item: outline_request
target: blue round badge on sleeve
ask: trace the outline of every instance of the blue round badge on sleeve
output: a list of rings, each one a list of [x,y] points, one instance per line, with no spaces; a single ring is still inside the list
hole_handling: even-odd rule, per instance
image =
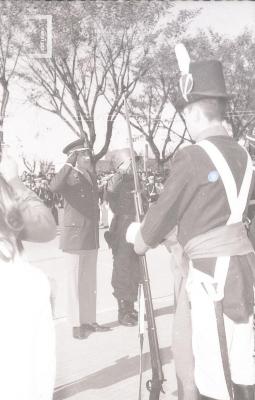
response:
[[[208,177],[208,181],[213,183],[214,182],[215,182],[219,179],[219,175],[218,171],[214,170],[214,171],[209,172]]]

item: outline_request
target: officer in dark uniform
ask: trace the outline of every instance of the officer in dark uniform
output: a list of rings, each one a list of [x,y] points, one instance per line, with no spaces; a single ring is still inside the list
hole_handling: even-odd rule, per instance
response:
[[[138,290],[138,286],[140,278],[138,257],[133,249],[133,245],[127,243],[125,236],[127,228],[131,222],[136,220],[136,213],[134,199],[134,180],[132,170],[130,153],[129,149],[123,149],[113,155],[112,160],[113,167],[118,171],[114,175],[108,182],[106,190],[106,197],[109,202],[110,207],[114,214],[109,231],[105,233],[105,238],[112,250],[113,256],[113,262],[112,285],[114,290],[113,294],[116,298],[118,302],[118,320],[120,324],[127,326],[133,326],[137,324],[137,312],[134,308],[134,303],[137,299]]]
[[[96,323],[97,258],[99,245],[99,232],[98,227],[99,215],[98,200],[97,179],[92,167],[90,149],[84,146],[84,140],[80,139],[71,143],[64,148],[63,152],[68,155],[67,161],[61,169],[52,180],[49,187],[54,192],[62,194],[64,201],[64,225],[61,231],[60,243],[60,247],[66,254],[65,260],[67,264],[70,273],[69,280],[69,315],[70,321],[73,327],[73,337],[80,339],[85,339],[90,334],[97,331],[105,331],[110,329]]]

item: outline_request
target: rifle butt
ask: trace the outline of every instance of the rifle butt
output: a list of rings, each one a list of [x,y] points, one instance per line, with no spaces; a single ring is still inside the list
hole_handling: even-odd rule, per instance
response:
[[[142,274],[143,274],[143,282],[145,302],[145,306],[147,319],[148,329],[148,335],[150,351],[151,361],[152,375],[152,379],[148,381],[146,386],[150,393],[150,400],[158,400],[161,392],[163,392],[162,385],[164,381],[164,377],[160,355],[156,323],[155,320],[153,305],[148,272],[146,258],[142,256],[140,257]]]
[[[148,381],[146,385],[147,388],[150,393],[149,398],[149,400],[159,400],[160,398],[160,393],[164,393],[163,389],[162,388],[162,383],[164,382],[157,379],[156,379],[154,383],[153,379],[152,377],[152,380]]]

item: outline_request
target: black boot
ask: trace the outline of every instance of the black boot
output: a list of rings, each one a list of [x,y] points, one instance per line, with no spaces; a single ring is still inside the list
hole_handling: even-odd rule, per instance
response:
[[[254,400],[255,398],[254,393],[255,395],[255,389],[254,391],[255,386],[253,385],[242,385],[233,383],[234,396],[234,400]]]
[[[130,301],[130,303],[128,300],[127,305],[127,306],[129,313],[136,322],[138,321],[138,314],[137,310],[135,310],[134,306],[134,302]]]
[[[125,300],[121,299],[118,299],[118,321],[121,325],[128,326],[133,326],[137,325],[137,321],[134,320],[134,319],[130,313],[129,306],[129,302]]]

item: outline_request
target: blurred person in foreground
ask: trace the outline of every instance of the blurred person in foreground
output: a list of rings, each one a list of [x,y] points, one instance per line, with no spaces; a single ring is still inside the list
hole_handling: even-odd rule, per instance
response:
[[[65,253],[65,260],[69,273],[69,305],[68,318],[73,330],[73,337],[76,339],[85,339],[91,334],[95,332],[104,332],[109,330],[107,326],[99,325],[96,321],[97,279],[97,262],[99,243],[99,215],[97,178],[92,165],[91,158],[92,154],[90,149],[84,146],[84,139],[78,139],[65,147],[63,153],[67,155],[67,159],[65,164],[53,178],[49,186],[50,190],[61,194],[64,199],[64,225],[61,231],[60,242],[60,247]]]
[[[28,263],[23,253],[21,241],[44,242],[54,239],[56,232],[56,227],[52,215],[35,194],[24,185],[18,176],[17,166],[14,160],[8,156],[4,148],[0,165],[0,311],[1,319],[0,342],[0,354],[1,398],[7,400],[52,400],[55,377],[55,335],[50,302],[50,287],[46,276],[38,269]]]
[[[188,131],[195,144],[185,147],[177,153],[173,161],[170,174],[164,189],[157,202],[152,205],[141,225],[131,226],[128,231],[129,240],[134,242],[136,253],[141,254],[167,240],[171,240],[171,249],[177,261],[179,274],[179,284],[176,292],[177,304],[173,335],[173,349],[178,385],[178,399],[193,400],[202,399],[233,400],[254,400],[255,368],[253,356],[254,337],[253,328],[253,315],[255,268],[255,255],[244,224],[250,197],[254,186],[252,164],[249,154],[229,135],[223,124],[228,99],[221,62],[215,60],[205,60],[191,63],[180,71],[185,71],[180,80],[181,97],[177,107],[184,117]],[[179,53],[184,54],[179,60],[187,60],[183,47],[179,47]]]

